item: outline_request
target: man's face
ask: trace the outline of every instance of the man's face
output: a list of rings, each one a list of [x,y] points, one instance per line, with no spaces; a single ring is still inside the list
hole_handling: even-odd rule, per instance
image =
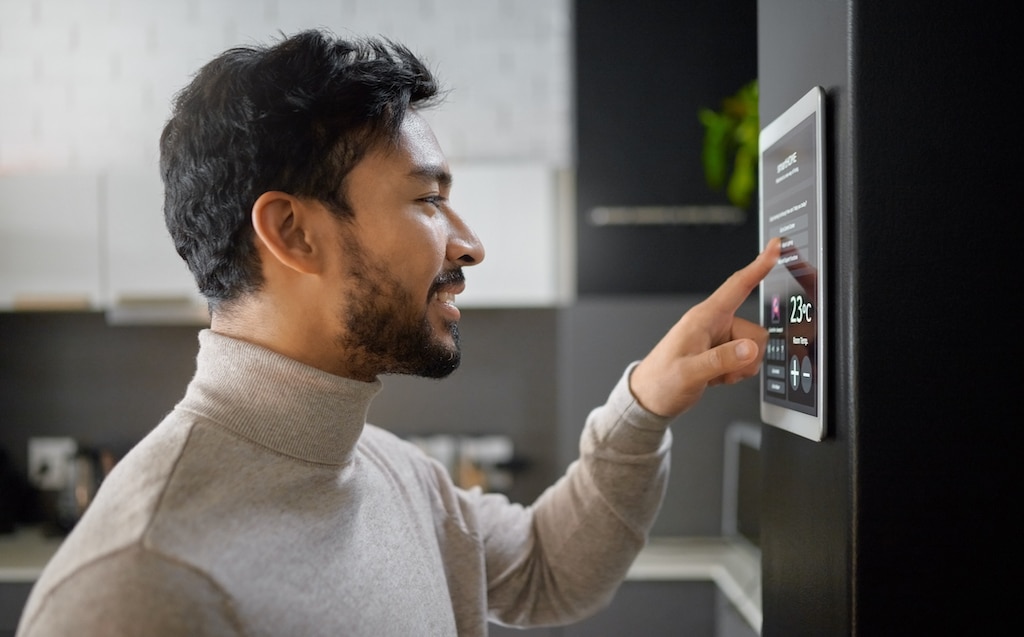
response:
[[[458,367],[460,359],[458,327],[459,311],[454,304],[454,296],[464,289],[461,267],[480,263],[485,253],[477,237],[454,211],[448,201],[451,183],[448,165],[429,126],[416,112],[407,114],[397,146],[374,149],[347,175],[344,186],[355,217],[340,223],[340,275],[346,283],[346,292],[340,314],[343,328],[339,338],[349,366],[367,377],[390,373],[410,374],[436,378],[445,377]]]

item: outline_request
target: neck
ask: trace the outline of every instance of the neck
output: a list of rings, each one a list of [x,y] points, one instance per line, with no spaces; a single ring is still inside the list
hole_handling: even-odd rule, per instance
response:
[[[230,311],[214,311],[211,315],[210,331],[260,346],[291,359],[331,374],[369,383],[376,379],[374,375],[360,374],[349,368],[342,353],[337,351],[336,342],[329,334],[329,330],[313,321],[311,315],[298,316],[293,313],[267,310],[252,302],[233,306]]]

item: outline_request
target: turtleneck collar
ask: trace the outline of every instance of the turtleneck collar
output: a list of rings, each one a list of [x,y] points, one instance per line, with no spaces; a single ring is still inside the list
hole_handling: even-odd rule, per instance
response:
[[[283,454],[311,462],[343,465],[348,459],[363,429],[370,403],[383,386],[379,379],[368,383],[333,375],[276,353],[263,347],[204,329],[200,331],[196,372],[179,407],[201,415],[249,440]]]

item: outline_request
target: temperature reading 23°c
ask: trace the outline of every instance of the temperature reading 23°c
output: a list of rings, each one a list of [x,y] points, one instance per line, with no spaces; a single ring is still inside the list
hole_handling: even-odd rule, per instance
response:
[[[790,297],[790,305],[791,309],[790,318],[790,323],[796,324],[806,322],[811,322],[812,318],[812,303],[804,301],[802,295],[794,295]]]

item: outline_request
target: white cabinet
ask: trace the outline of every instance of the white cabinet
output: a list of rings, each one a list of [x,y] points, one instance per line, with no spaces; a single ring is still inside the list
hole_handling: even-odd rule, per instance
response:
[[[574,259],[570,250],[571,214],[566,208],[571,198],[566,191],[569,179],[545,163],[524,161],[452,162],[453,185],[450,198],[454,209],[478,235],[485,247],[485,259],[481,264],[465,269],[467,287],[457,301],[461,308],[556,306],[569,300],[572,288],[569,270]]]
[[[547,164],[525,161],[453,162],[454,183],[451,197],[453,206],[481,238],[487,254],[482,264],[466,269],[467,287],[457,302],[464,308],[555,306],[568,298],[566,269],[572,255],[566,249],[564,221],[573,217],[563,212],[565,180]],[[134,172],[110,172],[105,183],[105,233],[107,248],[107,306],[115,320],[128,315],[132,321],[140,311],[159,312],[169,320],[183,312],[185,319],[202,304],[189,271],[175,251],[163,221],[163,186],[156,170]],[[170,307],[178,307],[177,314],[167,315]],[[174,305],[175,299],[189,304]]]
[[[102,190],[105,194],[101,212],[105,250],[104,280],[105,284],[104,306],[111,322],[175,323],[206,322],[208,318],[204,299],[199,294],[194,280],[185,263],[176,252],[164,222],[163,209],[163,185],[156,167],[150,170],[112,171],[102,177]]]
[[[162,185],[155,170],[105,173],[49,171],[0,175],[0,310],[105,310],[112,322],[173,323],[201,323],[207,320],[206,308],[183,261],[177,255],[164,227],[162,212]]]
[[[69,172],[0,174],[0,310],[46,308],[95,309],[101,306],[101,267],[99,233],[100,194],[96,174]]]
[[[155,167],[97,173],[38,173],[0,176],[0,310],[43,307],[105,310],[111,323],[207,323],[206,306],[187,267],[175,251],[163,221],[163,186]],[[567,179],[545,163],[524,161],[453,162],[452,205],[481,238],[487,254],[482,264],[466,269],[467,287],[458,304],[466,308],[557,306],[571,296],[571,214],[567,212]]]

